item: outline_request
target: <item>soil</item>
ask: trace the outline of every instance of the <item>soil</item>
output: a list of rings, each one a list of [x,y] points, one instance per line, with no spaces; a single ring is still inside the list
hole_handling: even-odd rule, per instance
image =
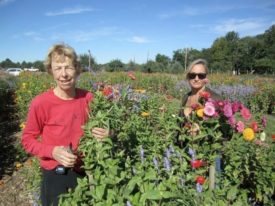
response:
[[[16,151],[15,147],[19,140],[21,135],[20,133],[16,133],[7,135],[1,132],[0,139],[1,137],[0,144],[0,206],[32,206],[36,205],[33,200],[33,196],[31,192],[26,190],[27,186],[27,182],[24,173],[28,170],[24,169],[28,166],[28,161],[21,163],[17,162],[17,157],[15,151]]]

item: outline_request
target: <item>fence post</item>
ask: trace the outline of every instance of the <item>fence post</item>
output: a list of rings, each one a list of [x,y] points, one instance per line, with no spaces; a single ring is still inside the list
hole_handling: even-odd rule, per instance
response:
[[[209,186],[210,190],[211,190],[215,189],[215,165],[210,165],[209,172]]]

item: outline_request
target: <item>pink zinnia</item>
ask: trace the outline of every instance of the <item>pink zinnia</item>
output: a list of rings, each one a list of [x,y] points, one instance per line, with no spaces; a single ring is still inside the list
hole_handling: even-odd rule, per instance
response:
[[[204,114],[206,114],[206,115],[211,117],[212,116],[215,114],[215,108],[213,104],[207,104],[209,105],[205,105],[204,110]]]
[[[236,125],[236,128],[239,133],[242,133],[244,129],[245,126],[243,122],[242,121],[238,121]]]
[[[233,113],[232,108],[230,103],[229,103],[225,104],[225,105],[223,109],[224,115],[229,118],[232,117]]]
[[[232,107],[233,113],[234,113],[238,112],[241,107],[241,104],[238,102],[233,102]]]
[[[250,110],[245,107],[243,107],[240,112],[241,112],[241,116],[246,120],[248,120],[252,117],[251,116]]]
[[[235,128],[236,121],[234,116],[231,116],[228,120],[228,122],[232,128]]]
[[[207,105],[215,107],[214,104],[213,100],[211,99],[209,99],[205,104],[205,106],[209,106]]]

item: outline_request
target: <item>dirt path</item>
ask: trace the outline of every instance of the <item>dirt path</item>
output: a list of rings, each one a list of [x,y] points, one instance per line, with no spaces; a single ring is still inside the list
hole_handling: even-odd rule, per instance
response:
[[[1,127],[0,143],[0,206],[34,206],[33,196],[30,191],[25,190],[27,187],[26,172],[28,172],[28,162],[22,163],[16,162],[17,156],[15,147],[19,140],[21,135],[20,132],[14,133],[8,133],[4,131],[3,127]]]
[[[32,199],[32,196],[30,192],[26,191],[27,186],[26,185],[26,181],[23,174],[23,169],[19,169],[19,170],[14,172],[11,176],[7,175],[3,177],[0,181],[0,206],[30,206],[34,205],[34,202],[30,199]]]

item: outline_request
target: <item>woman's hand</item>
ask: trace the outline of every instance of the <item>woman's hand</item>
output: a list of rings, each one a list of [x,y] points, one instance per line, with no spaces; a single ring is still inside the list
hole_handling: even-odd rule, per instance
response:
[[[110,133],[108,129],[101,128],[95,127],[96,128],[92,128],[91,131],[92,135],[98,140],[102,140],[107,137],[110,136]]]
[[[52,152],[52,155],[53,159],[54,159],[62,165],[66,167],[74,167],[74,165],[76,162],[77,156],[68,151],[68,148],[63,146],[55,146]]]

